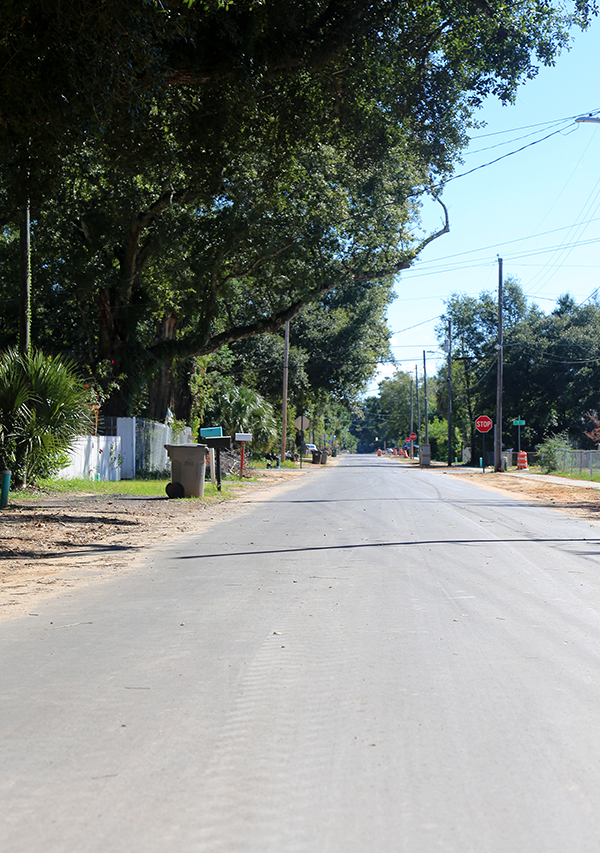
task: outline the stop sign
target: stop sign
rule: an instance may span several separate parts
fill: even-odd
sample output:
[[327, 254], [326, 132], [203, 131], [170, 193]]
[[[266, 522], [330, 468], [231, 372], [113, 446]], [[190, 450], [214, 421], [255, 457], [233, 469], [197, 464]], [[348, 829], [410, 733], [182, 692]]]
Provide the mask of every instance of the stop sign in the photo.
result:
[[411, 441], [415, 441], [417, 438], [417, 434], [413, 432], [411, 433], [410, 433], [408, 438], [410, 442]]
[[493, 426], [493, 421], [487, 416], [483, 415], [476, 418], [475, 425], [477, 430], [482, 433], [486, 433], [490, 431]]

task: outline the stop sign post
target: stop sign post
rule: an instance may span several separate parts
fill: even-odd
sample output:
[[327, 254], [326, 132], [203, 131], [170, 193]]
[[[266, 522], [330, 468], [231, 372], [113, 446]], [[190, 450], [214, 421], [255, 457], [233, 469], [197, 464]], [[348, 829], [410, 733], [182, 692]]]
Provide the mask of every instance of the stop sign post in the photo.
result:
[[485, 415], [479, 415], [475, 421], [475, 427], [482, 435], [482, 472], [485, 473], [485, 434], [492, 429], [493, 425], [492, 419]]
[[410, 458], [413, 459], [414, 457], [414, 442], [417, 438], [417, 434], [415, 432], [411, 432], [408, 437], [408, 441], [410, 442]]

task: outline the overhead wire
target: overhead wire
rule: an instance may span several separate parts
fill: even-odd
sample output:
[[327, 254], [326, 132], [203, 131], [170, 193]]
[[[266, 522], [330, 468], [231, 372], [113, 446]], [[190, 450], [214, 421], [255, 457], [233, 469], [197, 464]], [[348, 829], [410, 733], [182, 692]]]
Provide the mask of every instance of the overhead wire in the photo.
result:
[[553, 132], [535, 141], [509, 152], [483, 164], [481, 164], [457, 175], [453, 175], [444, 181], [440, 188], [453, 181], [467, 176], [484, 168], [486, 168], [536, 145], [546, 141], [556, 135], [563, 133], [562, 129], [553, 131]]
[[[530, 125], [526, 125], [515, 128], [511, 128], [498, 131], [494, 131], [490, 133], [478, 134], [472, 136], [471, 139], [480, 139], [512, 133], [537, 127], [545, 127], [552, 126], [567, 121], [572, 121], [580, 116], [580, 114], [563, 117], [559, 119], [551, 119], [544, 122], [535, 123]], [[585, 115], [594, 116], [600, 113], [600, 108], [597, 108], [586, 113]]]

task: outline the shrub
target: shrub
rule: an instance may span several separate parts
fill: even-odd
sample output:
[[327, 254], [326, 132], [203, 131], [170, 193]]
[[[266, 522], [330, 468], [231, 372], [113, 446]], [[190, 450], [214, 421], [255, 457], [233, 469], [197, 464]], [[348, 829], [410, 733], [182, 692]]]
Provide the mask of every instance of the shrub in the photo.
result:
[[562, 451], [570, 449], [570, 441], [567, 433], [559, 433], [548, 438], [537, 448], [539, 463], [544, 474], [558, 469], [558, 462], [557, 455], [558, 451]]
[[78, 377], [75, 366], [71, 361], [58, 357], [49, 357], [36, 350], [24, 356], [14, 348], [0, 355], [0, 467], [10, 469], [17, 485], [56, 473], [66, 461], [66, 454], [74, 439], [88, 430], [91, 424], [90, 394], [83, 381]]

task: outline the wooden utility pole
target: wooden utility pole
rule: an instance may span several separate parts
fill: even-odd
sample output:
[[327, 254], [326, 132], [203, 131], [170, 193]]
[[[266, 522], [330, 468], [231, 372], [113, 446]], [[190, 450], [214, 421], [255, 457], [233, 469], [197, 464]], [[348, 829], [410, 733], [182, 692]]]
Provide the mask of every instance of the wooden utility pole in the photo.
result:
[[429, 444], [428, 433], [428, 406], [427, 385], [426, 362], [426, 354], [423, 350], [423, 358], [424, 380], [424, 395], [425, 417], [425, 444], [428, 445]]
[[29, 199], [24, 203], [20, 227], [20, 290], [19, 323], [19, 350], [22, 355], [26, 355], [30, 352], [31, 344], [31, 272], [30, 249], [30, 210]]
[[282, 430], [281, 453], [281, 464], [283, 467], [286, 457], [287, 433], [287, 405], [288, 389], [289, 355], [289, 335], [290, 329], [289, 320], [285, 324], [284, 364], [283, 371], [282, 418]]
[[498, 334], [497, 349], [498, 353], [497, 368], [497, 405], [495, 439], [495, 471], [502, 471], [502, 418], [503, 362], [503, 263], [501, 258], [498, 258]]
[[417, 440], [420, 444], [421, 440], [420, 430], [421, 426], [421, 419], [420, 402], [418, 380], [418, 367], [419, 366], [415, 365], [415, 380], [416, 392], [417, 414]]
[[451, 319], [449, 316], [448, 321], [448, 344], [447, 359], [447, 411], [448, 433], [448, 448], [447, 463], [449, 467], [452, 465], [452, 403], [451, 399], [452, 387], [451, 375], [452, 363], [452, 358], [451, 354], [452, 348], [452, 328]]

